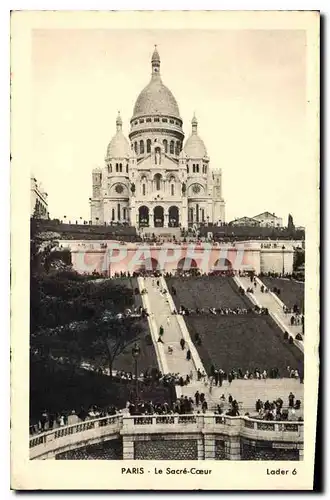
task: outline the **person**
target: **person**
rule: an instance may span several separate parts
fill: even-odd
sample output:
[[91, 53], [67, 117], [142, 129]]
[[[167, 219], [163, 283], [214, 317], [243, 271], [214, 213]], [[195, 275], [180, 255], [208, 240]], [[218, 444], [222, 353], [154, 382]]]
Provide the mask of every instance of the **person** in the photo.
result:
[[171, 317], [167, 316], [167, 325], [171, 324], [170, 323], [170, 318]]
[[169, 345], [168, 348], [168, 353], [171, 355], [173, 353], [173, 349], [172, 346]]
[[159, 336], [162, 337], [164, 333], [164, 329], [162, 325], [161, 325], [159, 329]]
[[164, 343], [160, 335], [158, 338], [158, 342], [163, 343]]
[[200, 398], [200, 394], [198, 390], [197, 390], [195, 394], [195, 402], [196, 406], [199, 406]]
[[209, 393], [211, 396], [212, 392], [212, 386], [213, 388], [212, 383], [212, 379], [210, 376], [209, 383]]
[[185, 345], [185, 341], [182, 337], [180, 340], [180, 345], [182, 350], [184, 350]]
[[233, 400], [233, 398], [231, 394], [229, 394], [228, 400], [229, 404], [231, 404]]
[[203, 403], [205, 400], [205, 395], [206, 394], [202, 393], [200, 395], [200, 401], [203, 405]]
[[191, 358], [191, 352], [189, 348], [186, 355], [186, 359], [189, 361]]
[[291, 391], [288, 397], [289, 401], [289, 407], [292, 408], [294, 407], [294, 401], [295, 397], [293, 393]]
[[202, 412], [205, 413], [208, 408], [207, 402], [204, 400], [202, 403]]
[[44, 432], [45, 430], [45, 426], [48, 420], [48, 415], [46, 410], [42, 413], [40, 418], [41, 432]]

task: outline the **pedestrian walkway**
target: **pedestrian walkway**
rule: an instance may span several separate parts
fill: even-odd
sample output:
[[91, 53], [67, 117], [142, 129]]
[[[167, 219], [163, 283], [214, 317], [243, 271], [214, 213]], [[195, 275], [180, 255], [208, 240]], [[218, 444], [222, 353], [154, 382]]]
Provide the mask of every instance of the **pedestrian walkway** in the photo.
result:
[[[291, 336], [295, 339], [296, 336], [299, 332], [303, 337], [302, 330], [302, 326], [291, 325], [290, 321], [291, 315], [284, 313], [283, 308], [271, 292], [261, 292], [261, 287], [262, 285], [267, 288], [258, 277], [256, 287], [249, 277], [235, 277], [234, 279], [238, 286], [242, 286], [246, 292], [247, 287], [253, 288], [253, 294], [247, 294], [251, 301], [264, 308], [267, 308], [279, 326]], [[303, 342], [294, 340], [294, 342], [299, 349], [303, 351]]]
[[247, 380], [235, 379], [229, 384], [227, 380], [223, 381], [222, 387], [213, 385], [211, 393], [209, 391], [209, 383], [206, 387], [203, 382], [194, 381], [183, 389], [183, 395], [194, 398], [196, 391], [203, 392], [208, 405], [208, 410], [214, 411], [220, 402], [220, 397], [224, 394], [227, 402], [229, 394], [236, 399], [239, 405], [240, 410], [244, 410], [244, 412], [255, 412], [255, 403], [259, 397], [264, 403], [267, 399], [271, 402], [281, 397], [284, 402], [284, 407], [288, 406], [288, 396], [290, 392], [294, 392], [295, 398], [301, 400], [303, 409], [304, 385], [300, 381], [292, 378], [284, 378], [281, 379]]
[[[188, 360], [186, 358], [188, 349], [190, 348], [191, 342], [186, 342], [183, 350], [179, 342], [183, 338], [177, 315], [173, 315], [169, 302], [168, 296], [161, 293], [162, 287], [159, 279], [160, 286], [157, 286], [157, 278], [144, 278], [144, 287], [147, 291], [147, 298], [149, 305], [148, 312], [155, 327], [157, 332], [158, 339], [161, 325], [165, 331], [162, 337], [163, 343], [160, 343], [165, 357], [169, 373], [179, 373], [184, 377], [192, 372], [196, 378], [196, 369], [192, 359]], [[172, 348], [172, 354], [169, 353], [169, 347]]]

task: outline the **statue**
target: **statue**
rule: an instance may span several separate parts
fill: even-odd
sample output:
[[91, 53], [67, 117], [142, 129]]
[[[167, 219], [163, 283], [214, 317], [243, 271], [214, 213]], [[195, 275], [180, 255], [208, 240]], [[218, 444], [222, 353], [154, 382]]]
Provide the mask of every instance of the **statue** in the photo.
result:
[[186, 191], [186, 184], [184, 181], [182, 184], [182, 194], [185, 195]]
[[155, 154], [155, 162], [156, 164], [160, 164], [161, 163], [160, 152], [158, 148], [157, 147]]

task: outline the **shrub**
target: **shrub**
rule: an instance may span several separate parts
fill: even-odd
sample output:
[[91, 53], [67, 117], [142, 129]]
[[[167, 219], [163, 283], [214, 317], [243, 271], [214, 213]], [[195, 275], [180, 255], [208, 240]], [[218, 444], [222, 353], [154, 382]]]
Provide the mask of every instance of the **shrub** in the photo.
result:
[[284, 339], [287, 340], [288, 340], [289, 336], [288, 332], [284, 332]]

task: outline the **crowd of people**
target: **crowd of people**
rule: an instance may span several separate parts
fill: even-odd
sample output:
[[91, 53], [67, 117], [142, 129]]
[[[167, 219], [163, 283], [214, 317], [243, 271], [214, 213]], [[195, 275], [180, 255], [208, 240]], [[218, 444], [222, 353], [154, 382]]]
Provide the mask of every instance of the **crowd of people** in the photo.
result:
[[294, 394], [291, 391], [288, 397], [288, 407], [286, 408], [283, 407], [284, 401], [279, 397], [278, 399], [271, 402], [268, 400], [264, 402], [259, 399], [256, 401], [255, 408], [257, 414], [256, 418], [259, 418], [263, 420], [291, 421], [298, 420], [302, 420], [301, 416], [297, 417], [296, 411], [299, 411], [301, 408], [301, 401], [295, 398]]
[[202, 308], [198, 308], [198, 307], [194, 309], [185, 307], [186, 306], [181, 305], [178, 311], [174, 310], [172, 314], [178, 314], [187, 316], [196, 314], [199, 315], [210, 315], [208, 314], [217, 315], [242, 315], [257, 314], [268, 315], [268, 309], [266, 308], [256, 306], [253, 308], [244, 308], [238, 307], [234, 308], [226, 307], [214, 308], [216, 307]]

